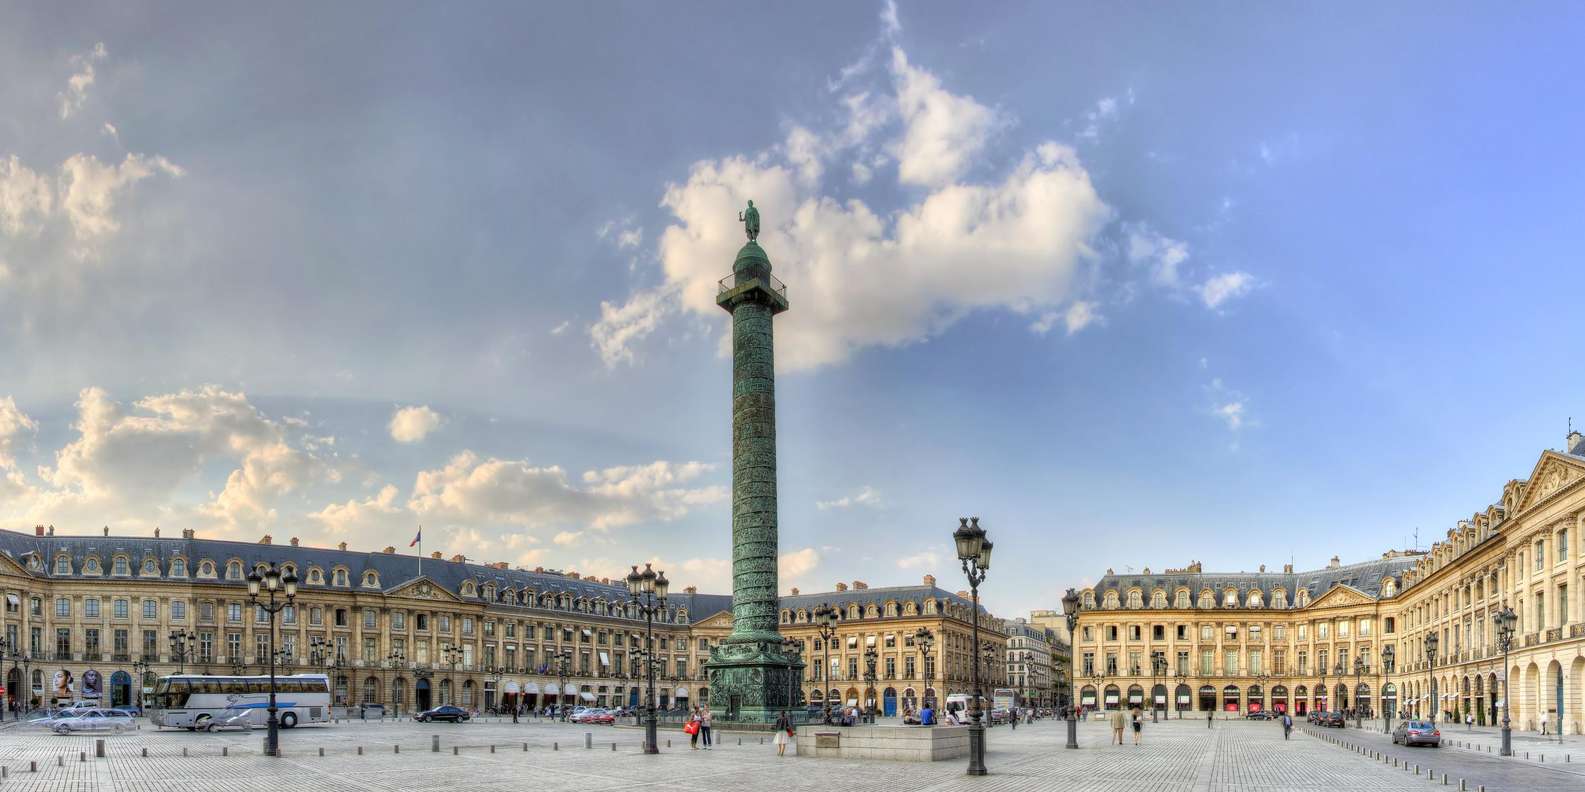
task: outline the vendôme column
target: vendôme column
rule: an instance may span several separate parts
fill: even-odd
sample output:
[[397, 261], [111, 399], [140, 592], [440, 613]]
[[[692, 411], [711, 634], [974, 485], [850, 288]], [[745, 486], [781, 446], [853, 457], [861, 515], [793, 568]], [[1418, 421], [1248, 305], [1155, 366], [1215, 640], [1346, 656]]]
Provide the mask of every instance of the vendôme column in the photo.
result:
[[803, 664], [784, 653], [778, 626], [778, 581], [777, 462], [775, 418], [773, 317], [789, 308], [785, 286], [772, 276], [769, 258], [757, 242], [760, 224], [758, 211], [751, 201], [741, 214], [748, 240], [736, 256], [732, 274], [720, 282], [717, 304], [733, 316], [733, 382], [732, 419], [733, 456], [732, 531], [733, 548], [733, 630], [713, 651], [708, 665], [710, 706], [726, 720], [747, 723], [771, 723], [780, 711], [798, 705]]

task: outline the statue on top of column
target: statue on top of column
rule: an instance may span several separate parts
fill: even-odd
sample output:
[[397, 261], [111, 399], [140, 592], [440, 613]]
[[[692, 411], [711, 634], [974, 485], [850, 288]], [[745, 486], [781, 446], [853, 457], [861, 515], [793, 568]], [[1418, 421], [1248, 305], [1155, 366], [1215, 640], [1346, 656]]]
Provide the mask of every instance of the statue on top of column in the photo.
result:
[[756, 241], [760, 228], [760, 220], [759, 211], [755, 208], [752, 200], [749, 200], [747, 209], [739, 212], [738, 220], [744, 223], [747, 237], [750, 241]]

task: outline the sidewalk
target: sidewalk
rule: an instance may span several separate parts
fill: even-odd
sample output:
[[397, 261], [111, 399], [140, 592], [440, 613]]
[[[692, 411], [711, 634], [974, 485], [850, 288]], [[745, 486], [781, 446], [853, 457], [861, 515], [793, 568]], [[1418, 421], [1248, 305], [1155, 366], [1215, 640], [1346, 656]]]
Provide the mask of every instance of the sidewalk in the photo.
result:
[[[1515, 760], [1549, 764], [1577, 764], [1585, 773], [1585, 735], [1563, 735], [1560, 741], [1556, 734], [1543, 736], [1536, 731], [1522, 731], [1514, 729], [1511, 734], [1511, 743]], [[1462, 724], [1451, 724], [1438, 721], [1437, 726], [1441, 733], [1444, 746], [1498, 756], [1501, 745], [1501, 733], [1499, 728], [1488, 726], [1468, 727]], [[1381, 734], [1383, 730], [1382, 720], [1378, 719], [1373, 722], [1368, 720], [1363, 722], [1363, 731]], [[1351, 720], [1345, 731], [1356, 731]], [[1394, 728], [1399, 721], [1393, 720]]]

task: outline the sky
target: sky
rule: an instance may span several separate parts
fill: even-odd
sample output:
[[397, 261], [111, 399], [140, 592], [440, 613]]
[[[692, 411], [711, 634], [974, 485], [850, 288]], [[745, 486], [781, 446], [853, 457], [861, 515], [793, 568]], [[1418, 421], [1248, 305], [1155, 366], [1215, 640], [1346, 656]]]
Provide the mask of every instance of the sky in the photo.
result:
[[744, 240], [736, 212], [751, 198], [762, 213], [761, 241], [792, 303], [776, 320], [782, 589], [830, 590], [837, 581], [965, 587], [949, 538], [960, 516], [978, 515], [998, 548], [983, 599], [999, 616], [1058, 606], [1062, 591], [1115, 569], [1315, 567], [1433, 541], [1489, 502], [1585, 417], [1585, 372], [1567, 346], [1585, 330], [1585, 161], [1579, 6], [1424, 3], [1318, 5], [902, 2], [658, 3], [12, 4], [0, 9], [0, 482], [0, 526], [77, 533], [197, 530], [199, 536], [405, 549], [422, 524], [425, 551], [613, 577], [646, 560], [706, 592], [730, 591], [730, 333], [713, 294]]

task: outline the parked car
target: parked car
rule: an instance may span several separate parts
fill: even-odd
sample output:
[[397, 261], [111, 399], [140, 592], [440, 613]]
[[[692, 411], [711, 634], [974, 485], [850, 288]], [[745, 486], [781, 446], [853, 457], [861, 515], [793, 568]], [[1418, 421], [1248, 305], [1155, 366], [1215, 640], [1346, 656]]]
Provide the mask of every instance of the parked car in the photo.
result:
[[1392, 743], [1397, 744], [1402, 744], [1406, 746], [1423, 745], [1429, 745], [1433, 747], [1440, 747], [1440, 732], [1433, 722], [1416, 720], [1399, 721], [1392, 735]]
[[440, 721], [449, 721], [455, 723], [468, 721], [471, 717], [467, 710], [451, 705], [443, 705], [418, 713], [415, 717], [416, 721], [426, 723]]
[[117, 733], [135, 728], [136, 724], [128, 713], [116, 710], [86, 709], [74, 711], [70, 716], [57, 717], [48, 722], [48, 727], [57, 734], [68, 734], [76, 732], [101, 731], [109, 731]]
[[572, 714], [569, 719], [572, 723], [586, 723], [597, 722], [596, 719], [607, 714], [606, 710], [598, 708], [578, 707]]
[[1274, 712], [1263, 710], [1256, 710], [1248, 713], [1245, 717], [1249, 720], [1274, 720], [1277, 716]]
[[1331, 727], [1342, 728], [1346, 726], [1346, 719], [1341, 711], [1328, 711], [1321, 714], [1317, 724], [1324, 726]]

